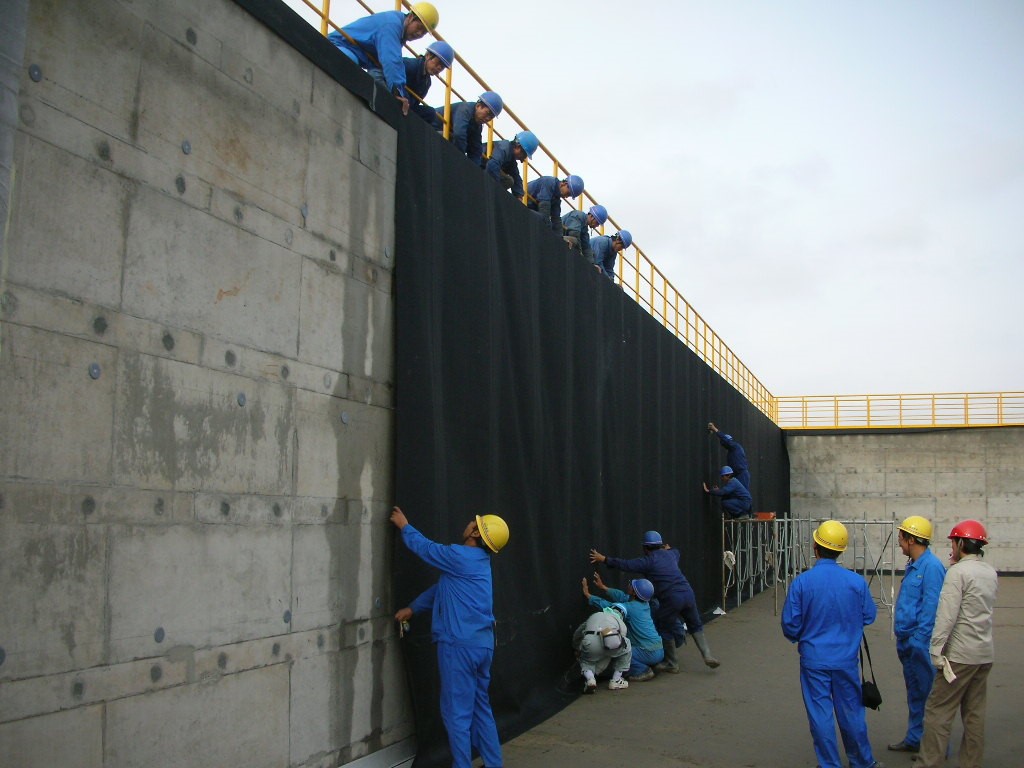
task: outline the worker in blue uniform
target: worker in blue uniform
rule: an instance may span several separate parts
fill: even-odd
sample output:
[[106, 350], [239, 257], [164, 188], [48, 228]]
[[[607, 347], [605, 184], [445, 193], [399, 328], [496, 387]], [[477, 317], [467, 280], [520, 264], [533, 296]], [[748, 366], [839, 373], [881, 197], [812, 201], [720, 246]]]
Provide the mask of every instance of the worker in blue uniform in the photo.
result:
[[614, 282], [614, 269], [617, 255], [631, 245], [632, 241], [631, 233], [627, 230], [621, 230], [612, 236], [601, 235], [591, 239], [591, 246], [593, 257], [593, 262], [598, 271]]
[[835, 732], [835, 721], [838, 722], [850, 768], [883, 768], [874, 760], [868, 735], [858, 662], [858, 653], [865, 626], [874, 622], [877, 610], [866, 582], [860, 575], [841, 566], [836, 559], [847, 547], [848, 532], [839, 521], [827, 520], [813, 532], [813, 549], [817, 559], [813, 567], [796, 578], [789, 590], [781, 618], [782, 632], [787, 639], [799, 644], [801, 689], [819, 768], [842, 768]]
[[523, 184], [519, 169], [519, 163], [525, 162], [532, 157], [539, 145], [539, 141], [534, 133], [530, 131], [523, 131], [515, 135], [512, 140], [493, 142], [491, 155], [487, 160], [484, 166], [486, 172], [504, 187], [510, 190], [513, 197], [522, 198], [524, 194]]
[[560, 208], [561, 198], [575, 198], [582, 194], [585, 188], [583, 179], [577, 175], [569, 175], [564, 179], [560, 180], [553, 176], [542, 176], [529, 182], [527, 186], [528, 200], [528, 209], [537, 211], [545, 222], [549, 222], [552, 229], [560, 234], [562, 230]]
[[651, 530], [645, 533], [643, 539], [643, 557], [627, 559], [606, 556], [593, 548], [590, 553], [590, 562], [595, 563], [605, 563], [608, 567], [635, 573], [652, 582], [658, 602], [657, 610], [653, 613], [656, 628], [663, 641], [664, 659], [655, 669], [675, 673], [680, 672], [676, 654], [676, 643], [673, 631], [679, 616], [683, 617], [687, 630], [693, 638], [707, 667], [716, 668], [721, 664], [712, 654], [703, 631], [703, 626], [693, 590], [679, 566], [680, 552], [664, 543], [659, 532]]
[[897, 654], [902, 666], [907, 693], [908, 715], [907, 729], [902, 740], [888, 746], [889, 751], [918, 752], [921, 744], [925, 707], [935, 676], [929, 649], [946, 570], [939, 558], [929, 549], [933, 531], [932, 523], [922, 516], [909, 516], [898, 527], [898, 543], [903, 554], [909, 558], [895, 605], [894, 624]]
[[604, 224], [608, 217], [607, 209], [601, 205], [593, 205], [585, 212], [577, 210], [572, 210], [562, 217], [563, 237], [569, 249], [575, 249], [584, 256], [588, 263], [593, 264], [593, 254], [590, 243], [589, 230], [598, 228]]
[[[629, 680], [635, 682], [647, 681], [655, 676], [653, 666], [663, 661], [664, 657], [663, 641], [656, 628], [653, 617], [650, 602], [654, 597], [654, 585], [646, 578], [629, 580], [626, 592], [609, 587], [603, 581], [599, 573], [595, 571], [592, 578], [594, 588], [606, 594], [604, 598], [591, 594], [584, 578], [583, 585], [584, 593], [590, 605], [603, 609], [615, 604], [626, 604], [628, 610], [625, 619], [632, 647], [632, 654], [628, 672]], [[656, 608], [658, 603], [654, 600]]]
[[[410, 110], [436, 129], [440, 129], [442, 124], [434, 108], [427, 105], [424, 101], [435, 77], [451, 66], [455, 56], [455, 52], [451, 45], [444, 41], [435, 41], [428, 46], [424, 55], [413, 58], [407, 57], [403, 58], [406, 80], [405, 85], [406, 91], [411, 103]], [[386, 78], [382, 69], [372, 68], [367, 71], [377, 82], [387, 88]]]
[[448, 735], [454, 768], [471, 768], [472, 748], [477, 748], [485, 766], [496, 768], [502, 766], [502, 753], [489, 698], [490, 670], [494, 652], [494, 619], [490, 553], [498, 553], [508, 543], [509, 529], [503, 519], [495, 515], [478, 515], [465, 526], [461, 544], [443, 545], [429, 540], [409, 523], [401, 509], [395, 506], [389, 519], [400, 531], [404, 545], [424, 561], [442, 572], [438, 582], [420, 595], [408, 606], [396, 612], [395, 621], [407, 622], [417, 613], [432, 611], [432, 639], [436, 643], [441, 684], [440, 710]]
[[716, 435], [720, 442], [721, 446], [727, 449], [726, 464], [732, 467], [737, 480], [749, 490], [751, 479], [748, 460], [743, 447], [731, 435], [721, 432], [714, 423], [709, 422], [708, 431]]
[[406, 79], [405, 67], [402, 61], [402, 47], [404, 43], [419, 39], [436, 28], [440, 17], [436, 7], [427, 2], [417, 2], [412, 6], [410, 14], [399, 11], [386, 11], [363, 17], [328, 35], [328, 40], [333, 44], [347, 57], [365, 70], [380, 68], [383, 72], [388, 91], [401, 102], [403, 114], [408, 114], [410, 103], [405, 87]]
[[[498, 93], [491, 91], [483, 92], [476, 102], [458, 102], [450, 106], [451, 129], [449, 133], [449, 140], [475, 164], [479, 164], [483, 156], [483, 145], [482, 130], [484, 125], [490, 122], [503, 111], [503, 101]], [[443, 125], [444, 107], [436, 109], [438, 129]]]
[[750, 516], [752, 508], [752, 497], [748, 489], [734, 477], [733, 468], [727, 465], [720, 468], [720, 480], [721, 486], [717, 485], [709, 487], [705, 481], [703, 485], [704, 492], [720, 498], [723, 511], [732, 519], [742, 519]]

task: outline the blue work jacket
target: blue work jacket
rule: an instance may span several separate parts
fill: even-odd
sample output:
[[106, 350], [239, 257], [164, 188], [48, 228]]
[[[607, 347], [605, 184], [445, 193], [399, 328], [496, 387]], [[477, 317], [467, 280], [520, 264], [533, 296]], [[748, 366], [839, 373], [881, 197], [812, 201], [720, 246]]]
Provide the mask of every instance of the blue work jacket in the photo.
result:
[[483, 548], [459, 544], [443, 545], [429, 540], [410, 524], [402, 529], [402, 539], [405, 545], [425, 562], [441, 571], [441, 575], [437, 583], [418, 596], [409, 606], [415, 614], [432, 609], [432, 637], [434, 642], [471, 647], [494, 648], [494, 631], [492, 576], [490, 556]]
[[894, 620], [894, 632], [898, 640], [912, 642], [916, 645], [928, 648], [934, 626], [939, 598], [946, 572], [945, 568], [939, 559], [929, 548], [918, 559], [907, 564], [905, 573], [895, 605]]
[[502, 172], [512, 177], [513, 182], [510, 192], [514, 197], [521, 198], [525, 195], [519, 169], [519, 162], [514, 158], [512, 142], [504, 140], [492, 142], [492, 153], [485, 166], [485, 170], [491, 177], [500, 182]]
[[590, 244], [591, 245], [593, 262], [609, 280], [614, 280], [614, 270], [617, 254], [612, 243], [612, 237], [605, 235], [600, 235], [591, 239]]
[[727, 453], [726, 464], [732, 468], [736, 474], [749, 468], [749, 464], [744, 449], [739, 443], [735, 441], [731, 435], [719, 432], [717, 436], [722, 446], [727, 449]]
[[857, 666], [858, 652], [865, 626], [875, 622], [877, 608], [863, 577], [828, 558], [819, 558], [813, 567], [796, 578], [789, 590], [781, 617], [782, 632], [787, 639], [798, 643], [801, 665], [809, 669], [835, 670]]
[[577, 210], [572, 210], [562, 217], [563, 231], [566, 236], [574, 237], [578, 239], [583, 256], [593, 264], [593, 253], [590, 242], [588, 216], [586, 212]]
[[709, 490], [710, 494], [721, 497], [724, 499], [734, 499], [745, 502], [747, 507], [752, 503], [752, 496], [749, 490], [735, 477], [731, 477], [724, 486], [717, 488], [713, 488]]
[[590, 596], [589, 603], [594, 606], [603, 609], [615, 603], [625, 604], [627, 609], [626, 623], [628, 628], [630, 641], [634, 648], [638, 647], [647, 650], [657, 650], [663, 647], [662, 639], [656, 629], [651, 613], [650, 605], [646, 602], [636, 599], [631, 599], [628, 594], [620, 590], [610, 588], [606, 590], [607, 599], [596, 596]]
[[681, 596], [692, 593], [692, 589], [679, 567], [680, 552], [676, 549], [656, 549], [648, 552], [642, 557], [630, 559], [607, 557], [605, 562], [609, 567], [628, 572], [637, 573], [651, 581], [655, 589], [655, 596], [664, 601], [673, 602], [665, 599], [672, 595]]
[[406, 97], [406, 70], [402, 60], [402, 50], [406, 14], [399, 11], [385, 11], [361, 18], [341, 28], [355, 43], [346, 38], [341, 32], [332, 32], [327, 39], [338, 48], [353, 54], [363, 69], [379, 68], [383, 71], [389, 92]]
[[[479, 164], [483, 155], [483, 141], [482, 137], [483, 125], [475, 121], [475, 110], [476, 102], [459, 102], [451, 104], [450, 116], [451, 122], [450, 141], [473, 162]], [[436, 109], [438, 115], [443, 119], [444, 107]]]
[[560, 207], [561, 197], [560, 180], [552, 176], [541, 176], [529, 182], [527, 186], [527, 190], [531, 198], [530, 203], [535, 208], [537, 203], [543, 201], [551, 201], [556, 207]]

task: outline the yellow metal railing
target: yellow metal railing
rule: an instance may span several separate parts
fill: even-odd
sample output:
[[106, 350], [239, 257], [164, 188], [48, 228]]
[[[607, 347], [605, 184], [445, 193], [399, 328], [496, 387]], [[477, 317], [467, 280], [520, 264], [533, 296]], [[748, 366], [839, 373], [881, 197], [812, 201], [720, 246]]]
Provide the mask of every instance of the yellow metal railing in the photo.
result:
[[[634, 245], [620, 253], [616, 266], [617, 281], [625, 292], [774, 422], [785, 429], [813, 428], [818, 429], [908, 427], [956, 427], [1024, 425], [1024, 392], [774, 397], [673, 285], [634, 241]], [[475, 101], [480, 91], [495, 90], [456, 52], [457, 67], [448, 68], [443, 74], [444, 97], [435, 101], [444, 106], [444, 134], [447, 139], [451, 103], [458, 101]], [[355, 3], [368, 14], [376, 11], [362, 0], [349, 0], [344, 3], [345, 18], [339, 22], [332, 19], [331, 0], [289, 0], [293, 6], [300, 5], [309, 12], [302, 15], [325, 35], [352, 21]], [[543, 168], [550, 168], [550, 175], [560, 178], [571, 172], [542, 141], [537, 153], [523, 168], [524, 189], [530, 179], [544, 174]], [[486, 155], [490, 155], [493, 142], [528, 128], [506, 101], [502, 115], [488, 125]], [[573, 202], [580, 211], [598, 202], [589, 190]], [[407, 0], [389, 0], [380, 10], [411, 8]], [[599, 231], [622, 229], [613, 216]], [[435, 32], [434, 39], [445, 39]]]
[[811, 396], [776, 397], [777, 425], [787, 429], [900, 428], [1000, 426], [1024, 425], [1024, 392], [994, 392], [984, 393], [875, 394], [871, 395]]
[[[616, 270], [619, 282], [623, 290], [769, 417], [775, 419], [773, 396], [707, 323], [635, 243], [619, 254]], [[455, 101], [475, 101], [480, 91], [495, 90], [456, 52], [456, 61], [460, 66], [457, 79], [453, 67], [445, 71], [445, 98], [437, 101], [445, 105], [445, 132], [447, 136], [448, 106]], [[541, 140], [539, 150], [523, 170], [524, 189], [529, 180], [546, 173], [543, 168], [550, 168], [550, 175], [560, 178], [571, 172]], [[528, 128], [506, 101], [502, 115], [488, 126], [487, 155], [496, 136], [500, 139]], [[311, 22], [325, 35], [352, 20], [349, 16], [340, 22], [333, 20], [330, 0], [300, 0], [313, 15]], [[588, 190], [575, 200], [575, 207], [582, 210], [598, 202]], [[612, 215], [600, 231], [617, 231], [622, 228]], [[410, 5], [403, 0], [397, 0], [388, 7], [409, 9]], [[369, 14], [375, 11], [361, 0], [354, 1]], [[512, 127], [502, 131], [495, 127], [495, 123]], [[352, 2], [346, 2], [345, 13], [353, 10]], [[433, 34], [437, 40], [445, 39], [440, 35]]]

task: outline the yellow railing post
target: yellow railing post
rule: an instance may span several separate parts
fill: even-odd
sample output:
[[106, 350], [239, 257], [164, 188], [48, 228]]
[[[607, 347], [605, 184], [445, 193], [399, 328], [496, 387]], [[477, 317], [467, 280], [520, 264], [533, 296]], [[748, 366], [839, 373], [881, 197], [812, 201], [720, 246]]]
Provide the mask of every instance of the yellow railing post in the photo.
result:
[[329, 23], [328, 23], [330, 12], [330, 0], [323, 0], [321, 12], [321, 34], [325, 36], [329, 34]]

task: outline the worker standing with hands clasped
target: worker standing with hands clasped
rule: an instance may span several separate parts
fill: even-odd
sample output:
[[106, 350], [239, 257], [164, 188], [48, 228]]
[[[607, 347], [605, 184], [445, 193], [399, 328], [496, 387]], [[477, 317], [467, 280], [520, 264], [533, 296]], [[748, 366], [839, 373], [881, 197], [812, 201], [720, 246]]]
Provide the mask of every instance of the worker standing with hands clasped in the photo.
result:
[[444, 545], [431, 541], [410, 524], [401, 509], [395, 506], [389, 520], [400, 530], [403, 544], [426, 563], [442, 571], [438, 582], [420, 595], [407, 607], [396, 612], [395, 621], [406, 622], [416, 613], [432, 610], [432, 637], [437, 646], [441, 688], [440, 712], [447, 731], [454, 768], [471, 768], [472, 746], [477, 749], [487, 767], [496, 768], [502, 766], [502, 753], [489, 698], [490, 670], [494, 652], [494, 629], [491, 554], [499, 552], [509, 541], [509, 529], [503, 519], [495, 515], [478, 515], [467, 523], [460, 544]]
[[988, 537], [984, 526], [977, 520], [964, 520], [956, 525], [949, 534], [952, 564], [946, 574], [940, 594], [938, 608], [930, 643], [931, 660], [937, 671], [925, 708], [924, 731], [918, 763], [919, 768], [937, 768], [945, 763], [945, 752], [953, 719], [960, 712], [964, 730], [959, 752], [959, 768], [981, 768], [983, 759], [987, 680], [994, 661], [993, 614], [997, 593], [997, 575], [995, 569], [981, 559]]
[[907, 691], [908, 721], [906, 733], [900, 742], [888, 745], [890, 751], [918, 752], [922, 736], [924, 711], [935, 673], [929, 655], [929, 648], [939, 597], [946, 571], [942, 564], [929, 547], [933, 531], [931, 522], [921, 516], [912, 516], [905, 519], [899, 527], [898, 543], [903, 554], [909, 558], [895, 605], [894, 624], [897, 653], [902, 666]]

